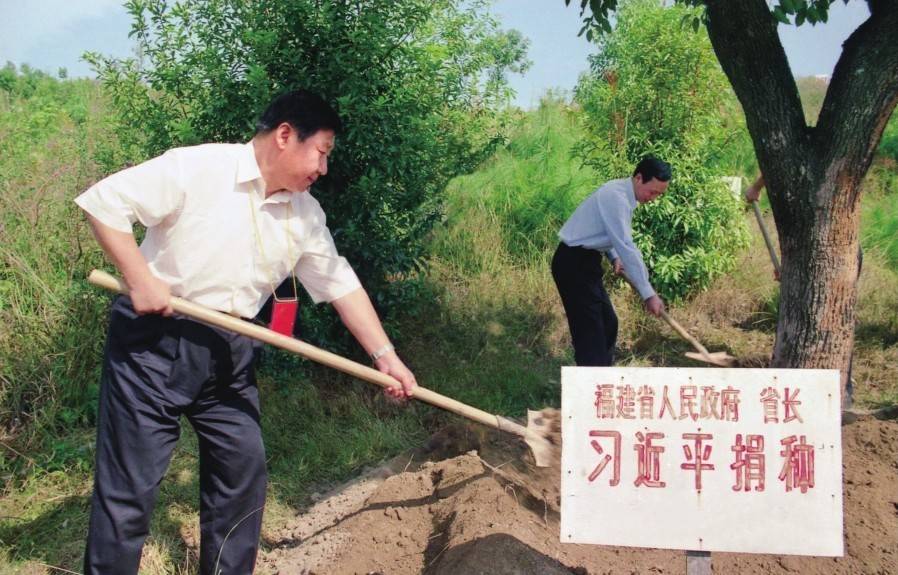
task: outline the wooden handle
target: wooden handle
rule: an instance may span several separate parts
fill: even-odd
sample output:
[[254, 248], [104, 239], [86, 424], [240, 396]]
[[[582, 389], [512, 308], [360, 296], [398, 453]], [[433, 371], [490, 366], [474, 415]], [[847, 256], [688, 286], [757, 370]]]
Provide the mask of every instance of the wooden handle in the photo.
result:
[[780, 263], [765, 223], [757, 201], [756, 200], [751, 202], [752, 206], [771, 259], [774, 267], [779, 276], [781, 269]]
[[[703, 355], [709, 357], [709, 353], [703, 345], [665, 311], [662, 309], [660, 315], [681, 337], [693, 345], [696, 350]], [[623, 273], [622, 276], [633, 289], [638, 292], [635, 285], [626, 273]]]
[[705, 347], [693, 336], [675, 320], [664, 310], [662, 310], [661, 315], [664, 320], [684, 339], [691, 343], [698, 352], [705, 356], [709, 356], [709, 353]]
[[[375, 369], [347, 359], [294, 338], [283, 335], [266, 328], [176, 297], [171, 296], [171, 305], [175, 312], [201, 322], [232, 331], [277, 347], [384, 388], [399, 386], [398, 382], [393, 378]], [[417, 399], [488, 426], [512, 433], [524, 437], [527, 431], [523, 426], [499, 416], [488, 413], [419, 386], [414, 391], [413, 398]], [[128, 295], [128, 286], [121, 280], [101, 270], [93, 270], [88, 277], [89, 282], [97, 286], [119, 293]]]

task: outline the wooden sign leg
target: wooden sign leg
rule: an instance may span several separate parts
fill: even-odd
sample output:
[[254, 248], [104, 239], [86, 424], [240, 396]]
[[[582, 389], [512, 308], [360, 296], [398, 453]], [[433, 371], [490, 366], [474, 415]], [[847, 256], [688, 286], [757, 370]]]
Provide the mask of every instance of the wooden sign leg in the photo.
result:
[[711, 575], [711, 552], [707, 551], [688, 551], [686, 553], [686, 561], [687, 567], [686, 571], [687, 575]]

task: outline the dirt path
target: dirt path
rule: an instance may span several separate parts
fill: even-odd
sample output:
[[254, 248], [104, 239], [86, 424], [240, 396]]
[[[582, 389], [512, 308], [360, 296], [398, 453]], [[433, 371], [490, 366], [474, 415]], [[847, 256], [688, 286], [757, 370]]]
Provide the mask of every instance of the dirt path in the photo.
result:
[[[523, 463], [522, 447], [492, 433], [456, 426], [434, 437], [425, 449], [401, 458], [350, 483], [306, 511], [269, 540], [260, 571], [283, 574], [441, 574], [526, 574], [685, 573], [683, 552], [559, 543], [558, 470], [538, 470]], [[898, 422], [867, 417], [843, 426], [846, 557], [839, 559], [717, 553], [713, 554], [713, 570], [719, 573], [898, 574]]]

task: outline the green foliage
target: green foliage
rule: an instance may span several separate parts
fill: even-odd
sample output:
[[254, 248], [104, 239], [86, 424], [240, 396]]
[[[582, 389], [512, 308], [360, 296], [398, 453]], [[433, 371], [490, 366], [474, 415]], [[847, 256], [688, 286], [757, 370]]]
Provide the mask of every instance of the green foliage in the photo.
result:
[[828, 88], [826, 81], [812, 76], [796, 78], [796, 83], [799, 93], [806, 123], [810, 126], [816, 125]]
[[885, 263], [894, 271], [898, 271], [898, 202], [895, 201], [898, 196], [898, 172], [895, 167], [884, 162], [883, 165], [876, 166], [869, 172], [864, 184], [870, 198], [862, 205], [862, 231], [861, 238], [863, 247], [868, 250], [873, 249], [879, 251]]
[[[783, 24], [794, 23], [797, 27], [807, 22], [813, 25], [819, 22], [827, 23], [830, 6], [837, 0], [780, 0], [776, 4], [769, 2], [772, 18]], [[580, 16], [584, 23], [579, 35], [585, 34], [590, 41], [612, 31], [611, 16], [618, 8], [618, 0], [580, 0]], [[701, 10], [685, 15], [681, 22], [689, 23], [696, 32], [704, 19], [704, 12]], [[676, 0], [676, 4], [701, 8], [707, 0]], [[571, 0], [564, 0], [566, 6], [570, 6]], [[842, 0], [846, 5], [849, 0]], [[790, 21], [790, 17], [794, 17], [794, 21]]]
[[[90, 268], [102, 265], [103, 258], [72, 198], [104, 170], [94, 158], [122, 161], [98, 86], [88, 80], [62, 81], [23, 65], [20, 70], [9, 65], [0, 72], [0, 135], [4, 147], [0, 160], [0, 424], [19, 439], [20, 450], [40, 445], [47, 450], [37, 463], [50, 470], [88, 456], [59, 435], [62, 431], [91, 422], [96, 406], [99, 351], [102, 345], [106, 298], [82, 280]], [[0, 470], [8, 471], [13, 459], [3, 459]]]
[[[557, 232], [577, 204], [596, 186], [595, 174], [572, 156], [571, 151], [581, 134], [577, 114], [558, 96], [550, 94], [542, 100], [538, 109], [520, 117], [507, 145], [474, 173], [456, 178], [448, 188], [450, 218], [446, 225], [456, 234], [462, 234], [470, 229], [464, 222], [478, 213], [493, 220], [507, 254], [519, 263], [526, 264], [543, 259], [544, 253], [558, 244]], [[450, 259], [470, 273], [478, 273], [481, 262], [476, 256], [466, 268], [463, 263], [479, 249], [476, 245], [483, 237], [472, 237], [470, 242], [456, 243]], [[481, 231], [471, 229], [470, 234], [482, 236]], [[449, 249], [449, 245], [442, 245], [437, 251]]]
[[[772, 13], [773, 17], [782, 24], [790, 24], [790, 16], [794, 17], [794, 25], [799, 26], [807, 22], [813, 25], [827, 22], [829, 9], [835, 0], [780, 0], [777, 6], [773, 6]], [[847, 4], [848, 0], [842, 0]]]
[[[679, 24], [697, 13], [694, 9], [678, 6], [666, 8], [654, 0], [635, 0], [621, 6], [615, 31], [602, 37], [599, 54], [591, 59], [591, 73], [582, 76], [575, 95], [583, 110], [583, 124], [586, 135], [578, 150], [585, 163], [593, 167], [602, 181], [630, 175], [641, 157], [651, 153], [672, 163], [674, 175], [667, 193], [657, 200], [638, 209], [634, 218], [634, 239], [641, 250], [656, 289], [666, 298], [681, 298], [709, 286], [713, 279], [733, 268], [738, 250], [746, 245], [747, 232], [741, 216], [741, 200], [731, 195], [719, 177], [744, 166], [748, 156], [745, 127], [730, 118], [738, 106], [718, 65], [705, 32], [684, 27]], [[730, 148], [738, 141], [743, 153], [724, 156], [719, 152]]]
[[452, 176], [471, 169], [503, 141], [503, 119], [497, 111], [511, 95], [504, 76], [526, 69], [526, 41], [517, 32], [501, 32], [482, 0], [461, 3], [457, 0], [368, 0], [361, 2], [338, 0], [294, 0], [264, 4], [233, 0], [214, 2], [187, 1], [173, 4], [159, 0], [130, 0], [126, 5], [134, 20], [132, 34], [140, 44], [143, 59], [117, 61], [89, 55], [121, 116], [126, 144], [150, 157], [174, 146], [213, 141], [241, 141], [252, 137], [255, 119], [275, 95], [300, 86], [319, 93], [335, 104], [347, 128], [339, 140], [327, 176], [315, 187], [338, 245], [356, 269], [382, 310], [389, 312], [415, 292], [413, 281], [425, 257], [424, 240], [440, 216], [442, 191]]
[[880, 157], [887, 158], [894, 162], [898, 162], [898, 115], [893, 112], [892, 116], [887, 124], [877, 151], [877, 153]]

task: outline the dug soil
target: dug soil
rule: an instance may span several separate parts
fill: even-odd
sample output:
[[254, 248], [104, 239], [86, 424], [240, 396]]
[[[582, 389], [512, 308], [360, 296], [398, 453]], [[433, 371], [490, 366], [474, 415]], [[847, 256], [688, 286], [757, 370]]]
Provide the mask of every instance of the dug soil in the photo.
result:
[[[486, 574], [663, 574], [686, 573], [683, 551], [563, 544], [559, 540], [559, 469], [537, 469], [529, 465], [523, 447], [493, 433], [462, 426], [447, 429], [433, 437], [427, 447], [370, 472], [317, 501], [281, 530], [268, 535], [259, 571], [282, 574], [430, 574], [449, 575]], [[845, 557], [831, 558], [713, 553], [712, 566], [715, 573], [762, 574], [781, 573], [822, 574], [898, 574], [898, 421], [865, 416], [843, 424]]]

